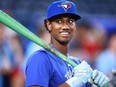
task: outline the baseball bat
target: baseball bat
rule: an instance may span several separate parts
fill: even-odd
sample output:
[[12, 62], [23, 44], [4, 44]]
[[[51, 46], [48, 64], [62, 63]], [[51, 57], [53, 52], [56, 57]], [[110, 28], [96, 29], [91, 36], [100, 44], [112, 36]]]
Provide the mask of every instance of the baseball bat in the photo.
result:
[[[48, 50], [59, 57], [60, 58], [65, 61], [69, 64], [73, 66], [74, 67], [78, 65], [76, 63], [72, 61], [64, 55], [59, 52], [53, 48], [48, 44], [33, 33], [30, 31], [25, 27], [17, 21], [11, 17], [1, 10], [0, 11], [0, 22], [8, 27], [18, 33], [22, 35], [35, 43], [44, 48], [47, 50]], [[106, 87], [105, 85], [104, 87]]]
[[30, 31], [25, 27], [14, 19], [1, 10], [0, 11], [0, 22], [8, 27], [18, 33], [22, 35], [35, 43], [46, 49], [55, 54], [62, 59], [67, 62], [71, 65], [75, 67], [77, 64], [73, 62], [65, 56], [51, 47], [49, 44], [45, 43], [45, 41], [44, 41], [37, 36], [33, 33]]

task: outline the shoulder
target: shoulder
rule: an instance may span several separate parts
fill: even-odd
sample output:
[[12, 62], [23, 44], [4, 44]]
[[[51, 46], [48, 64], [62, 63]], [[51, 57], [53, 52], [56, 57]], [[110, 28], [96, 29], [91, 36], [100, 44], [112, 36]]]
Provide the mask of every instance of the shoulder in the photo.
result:
[[47, 58], [49, 54], [46, 50], [39, 50], [35, 52], [28, 58], [26, 65], [28, 65], [30, 63], [36, 64], [34, 63], [38, 62], [36, 63], [46, 62], [48, 58]]
[[81, 60], [79, 58], [72, 56], [69, 55], [68, 58], [69, 58], [76, 63], [79, 64], [81, 63]]

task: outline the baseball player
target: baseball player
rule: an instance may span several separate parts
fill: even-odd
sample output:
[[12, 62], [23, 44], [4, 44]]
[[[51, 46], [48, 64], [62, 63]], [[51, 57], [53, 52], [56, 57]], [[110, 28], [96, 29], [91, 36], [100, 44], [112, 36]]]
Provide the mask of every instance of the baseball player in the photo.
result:
[[[45, 25], [51, 36], [51, 41], [50, 43], [51, 47], [52, 47], [66, 56], [77, 64], [78, 64], [75, 68], [70, 65], [66, 62], [59, 58], [54, 54], [44, 49], [43, 50], [39, 50], [33, 53], [28, 60], [26, 66], [26, 87], [92, 87], [92, 86], [88, 81], [91, 77], [97, 86], [104, 87], [104, 85], [109, 82], [109, 80], [107, 76], [106, 76], [101, 72], [97, 70], [93, 70], [90, 65], [86, 62], [84, 61], [80, 61], [80, 59], [73, 57], [68, 54], [68, 50], [69, 44], [70, 41], [73, 36], [74, 32], [76, 28], [76, 21], [80, 19], [80, 17], [77, 13], [77, 9], [76, 5], [72, 2], [64, 0], [59, 0], [61, 1], [56, 1], [50, 4], [48, 8], [47, 17], [45, 20]], [[105, 87], [108, 87], [108, 83], [107, 85]]]

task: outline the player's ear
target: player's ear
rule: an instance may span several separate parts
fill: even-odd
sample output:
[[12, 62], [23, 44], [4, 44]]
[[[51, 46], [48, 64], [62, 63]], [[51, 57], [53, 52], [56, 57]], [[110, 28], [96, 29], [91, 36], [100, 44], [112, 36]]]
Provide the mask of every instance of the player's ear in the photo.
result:
[[74, 30], [75, 32], [77, 28], [75, 24]]
[[49, 20], [45, 20], [44, 23], [48, 31], [51, 32], [51, 22]]

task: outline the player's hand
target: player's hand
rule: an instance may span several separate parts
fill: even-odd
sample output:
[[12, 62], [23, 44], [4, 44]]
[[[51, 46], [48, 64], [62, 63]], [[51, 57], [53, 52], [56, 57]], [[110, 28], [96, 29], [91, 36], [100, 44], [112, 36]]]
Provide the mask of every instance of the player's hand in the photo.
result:
[[95, 70], [94, 69], [92, 76], [92, 78], [95, 84], [96, 83], [98, 86], [103, 87], [108, 87], [109, 83], [109, 79], [106, 75], [99, 71]]
[[78, 65], [74, 68], [74, 77], [73, 77], [65, 82], [71, 87], [80, 87], [85, 84], [88, 80], [90, 78], [91, 78], [93, 70], [92, 69], [88, 63], [84, 61], [80, 64]]
[[83, 61], [81, 64], [77, 65], [74, 69], [74, 76], [75, 76], [83, 80], [84, 84], [85, 83], [87, 82], [89, 78], [91, 78], [93, 71], [91, 67], [87, 62]]

